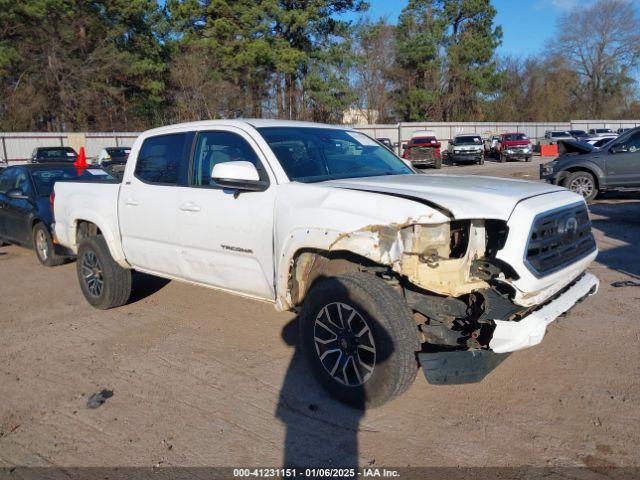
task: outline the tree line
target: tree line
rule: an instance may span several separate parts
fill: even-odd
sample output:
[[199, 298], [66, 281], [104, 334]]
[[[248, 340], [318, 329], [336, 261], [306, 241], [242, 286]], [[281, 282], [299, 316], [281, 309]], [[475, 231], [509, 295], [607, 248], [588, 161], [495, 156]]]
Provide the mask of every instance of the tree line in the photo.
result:
[[359, 109], [369, 122], [426, 121], [565, 121], [575, 118], [639, 118], [638, 67], [640, 60], [640, 19], [631, 0], [600, 0], [562, 15], [553, 38], [538, 55], [530, 57], [499, 56], [496, 52], [502, 41], [502, 28], [494, 22], [497, 12], [489, 0], [409, 0], [396, 22], [368, 19], [366, 0], [94, 0], [0, 0], [0, 130], [139, 130], [163, 124], [213, 118], [266, 117], [340, 123], [347, 109]]

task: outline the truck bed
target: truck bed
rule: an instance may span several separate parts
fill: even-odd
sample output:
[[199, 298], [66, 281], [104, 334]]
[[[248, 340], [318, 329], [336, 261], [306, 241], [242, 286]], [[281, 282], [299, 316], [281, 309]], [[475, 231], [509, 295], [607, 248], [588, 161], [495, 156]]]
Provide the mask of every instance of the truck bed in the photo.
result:
[[76, 232], [76, 225], [78, 221], [83, 220], [96, 224], [104, 235], [108, 243], [117, 242], [114, 232], [119, 232], [119, 228], [117, 212], [120, 183], [116, 180], [105, 179], [91, 182], [76, 181], [70, 182], [57, 182], [54, 188], [55, 196], [54, 210], [55, 234], [59, 244], [77, 253]]

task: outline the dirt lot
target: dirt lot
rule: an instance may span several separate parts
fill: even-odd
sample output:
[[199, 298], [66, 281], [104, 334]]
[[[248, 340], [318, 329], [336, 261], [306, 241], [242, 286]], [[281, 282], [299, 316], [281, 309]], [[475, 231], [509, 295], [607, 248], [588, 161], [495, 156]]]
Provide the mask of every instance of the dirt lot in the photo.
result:
[[[599, 199], [591, 208], [601, 254], [591, 270], [602, 280], [601, 292], [550, 326], [542, 345], [510, 356], [480, 384], [461, 386], [429, 386], [420, 374], [412, 389], [400, 399], [362, 415], [326, 397], [310, 378], [295, 349], [295, 316], [276, 313], [272, 306], [197, 287], [137, 276], [133, 301], [128, 306], [107, 312], [93, 310], [84, 300], [77, 285], [74, 263], [51, 269], [40, 267], [31, 251], [15, 247], [0, 248], [0, 466], [26, 465], [91, 466], [281, 466], [285, 464], [312, 466], [582, 466], [598, 472], [605, 466], [640, 466], [640, 322], [640, 200], [636, 197]], [[530, 164], [516, 163], [444, 168], [443, 173], [477, 173], [536, 179], [538, 160]], [[98, 409], [86, 408], [88, 396], [103, 389], [113, 390], [113, 395]]]

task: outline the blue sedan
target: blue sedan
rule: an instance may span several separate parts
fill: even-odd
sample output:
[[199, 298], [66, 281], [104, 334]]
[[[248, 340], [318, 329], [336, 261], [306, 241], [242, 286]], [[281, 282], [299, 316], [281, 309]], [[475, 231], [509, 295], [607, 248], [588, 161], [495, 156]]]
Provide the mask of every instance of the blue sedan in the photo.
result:
[[78, 169], [71, 165], [63, 165], [59, 164], [34, 164], [11, 166], [0, 171], [0, 244], [7, 243], [33, 248], [39, 261], [46, 266], [60, 265], [73, 255], [55, 243], [52, 231], [53, 218], [52, 203], [53, 187], [57, 181], [72, 181], [81, 179], [82, 181], [113, 182], [117, 181], [110, 174], [99, 168]]

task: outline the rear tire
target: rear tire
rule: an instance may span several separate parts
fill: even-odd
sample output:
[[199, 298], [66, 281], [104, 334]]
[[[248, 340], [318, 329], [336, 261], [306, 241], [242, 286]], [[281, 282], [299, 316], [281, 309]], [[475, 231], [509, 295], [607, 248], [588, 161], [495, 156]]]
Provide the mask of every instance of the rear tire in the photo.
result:
[[589, 203], [593, 201], [598, 195], [598, 189], [596, 181], [594, 177], [590, 172], [578, 171], [570, 174], [564, 182], [564, 186], [575, 193], [582, 195], [586, 202]]
[[43, 223], [39, 222], [34, 227], [32, 231], [32, 239], [33, 247], [36, 253], [37, 258], [41, 264], [48, 267], [52, 267], [60, 265], [65, 262], [65, 258], [56, 254], [52, 236], [47, 226]]
[[351, 273], [330, 277], [324, 277], [315, 282], [306, 296], [299, 321], [301, 349], [314, 375], [325, 390], [338, 399], [357, 408], [380, 406], [405, 392], [414, 381], [418, 366], [415, 353], [421, 348], [416, 324], [409, 308], [400, 295], [381, 279], [371, 274]]
[[77, 274], [81, 289], [87, 301], [96, 308], [104, 310], [122, 306], [128, 301], [131, 291], [131, 271], [118, 265], [112, 257], [105, 240], [102, 235], [85, 238], [81, 243], [78, 251], [77, 264]]

